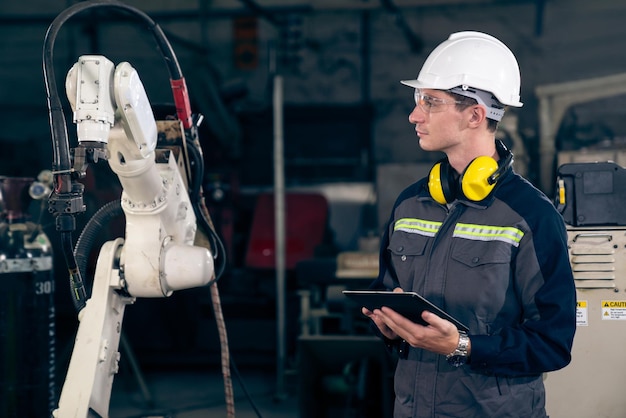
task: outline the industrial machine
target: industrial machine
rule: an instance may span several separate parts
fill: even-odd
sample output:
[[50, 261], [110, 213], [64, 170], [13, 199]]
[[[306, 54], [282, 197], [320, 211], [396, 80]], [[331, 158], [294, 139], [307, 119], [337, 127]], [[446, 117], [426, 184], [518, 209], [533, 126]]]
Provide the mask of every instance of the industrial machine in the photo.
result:
[[[219, 261], [224, 259], [221, 243], [214, 230], [203, 200], [201, 186], [203, 165], [197, 130], [201, 119], [191, 114], [185, 82], [174, 54], [162, 31], [150, 18], [138, 10], [116, 1], [80, 2], [59, 15], [49, 27], [44, 46], [44, 74], [47, 88], [54, 155], [53, 190], [49, 198], [49, 211], [55, 216], [57, 231], [61, 233], [62, 250], [68, 265], [73, 299], [80, 321], [70, 362], [57, 409], [52, 413], [56, 418], [77, 417], [107, 417], [112, 386], [120, 358], [118, 350], [125, 308], [139, 298], [163, 298], [179, 290], [210, 285], [214, 304], [219, 306], [216, 282], [221, 272]], [[149, 100], [136, 70], [127, 61], [115, 65], [103, 55], [82, 55], [67, 74], [65, 88], [77, 129], [78, 146], [70, 152], [64, 115], [54, 79], [52, 52], [55, 37], [62, 23], [83, 10], [101, 6], [114, 7], [143, 20], [154, 34], [169, 70], [178, 119], [157, 125]], [[105, 207], [94, 216], [105, 218], [121, 207], [126, 220], [125, 236], [104, 243], [99, 252], [92, 287], [88, 289], [84, 282], [85, 268], [78, 246], [74, 249], [71, 234], [75, 227], [74, 215], [85, 211], [82, 196], [84, 186], [77, 181], [85, 175], [88, 165], [105, 159], [122, 185], [121, 199], [111, 208]], [[178, 131], [180, 140], [174, 146], [159, 147], [157, 136], [167, 137], [169, 131]], [[223, 370], [227, 396], [231, 392], [228, 370]], [[225, 357], [222, 367], [228, 367], [229, 361]], [[229, 413], [235, 410], [226, 400]]]
[[611, 161], [563, 164], [557, 171], [557, 191], [555, 203], [563, 215], [567, 225], [569, 252], [577, 293], [577, 328], [572, 353], [572, 363], [561, 370], [547, 373], [545, 379], [547, 399], [546, 409], [551, 418], [585, 418], [589, 417], [608, 418], [625, 416], [626, 400], [623, 395], [623, 375], [626, 370], [619, 358], [626, 339], [626, 219], [623, 215], [623, 209], [626, 204], [626, 170]]
[[56, 316], [54, 300], [55, 294], [52, 245], [40, 224], [32, 221], [28, 210], [32, 199], [45, 199], [47, 185], [32, 178], [0, 176], [0, 278], [3, 288], [0, 294], [0, 399], [0, 416], [10, 418], [24, 416], [49, 416], [56, 404], [56, 329], [55, 322]]
[[572, 353], [572, 362], [562, 370], [546, 374], [547, 412], [551, 418], [584, 418], [588, 417], [609, 418], [623, 416], [626, 409], [626, 400], [623, 395], [623, 379], [624, 366], [619, 359], [626, 336], [626, 263], [626, 227], [568, 227], [568, 241], [570, 245], [570, 256], [577, 288], [577, 328]]

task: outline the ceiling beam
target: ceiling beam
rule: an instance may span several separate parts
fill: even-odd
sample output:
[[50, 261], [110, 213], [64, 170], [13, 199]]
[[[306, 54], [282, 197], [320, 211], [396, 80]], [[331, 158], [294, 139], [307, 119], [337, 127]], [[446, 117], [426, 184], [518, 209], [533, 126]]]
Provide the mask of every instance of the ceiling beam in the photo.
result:
[[[388, 7], [379, 0], [263, 0], [263, 6], [264, 10], [295, 7], [303, 7], [315, 10], [361, 10], [384, 9]], [[395, 7], [405, 9], [429, 7], [463, 6], [482, 5], [500, 5], [509, 3], [514, 4], [522, 2], [534, 3], [538, 0], [394, 0], [393, 2]], [[243, 1], [239, 0], [211, 0], [211, 9], [220, 10], [230, 10], [240, 8]]]

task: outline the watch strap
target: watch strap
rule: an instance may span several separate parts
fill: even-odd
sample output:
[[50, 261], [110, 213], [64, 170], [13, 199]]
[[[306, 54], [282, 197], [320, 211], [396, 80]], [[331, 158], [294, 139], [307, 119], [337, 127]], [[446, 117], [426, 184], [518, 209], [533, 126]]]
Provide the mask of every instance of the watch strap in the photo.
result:
[[469, 338], [467, 334], [463, 331], [459, 331], [459, 339], [458, 344], [455, 350], [451, 353], [446, 356], [448, 363], [454, 366], [458, 367], [466, 363], [468, 358]]

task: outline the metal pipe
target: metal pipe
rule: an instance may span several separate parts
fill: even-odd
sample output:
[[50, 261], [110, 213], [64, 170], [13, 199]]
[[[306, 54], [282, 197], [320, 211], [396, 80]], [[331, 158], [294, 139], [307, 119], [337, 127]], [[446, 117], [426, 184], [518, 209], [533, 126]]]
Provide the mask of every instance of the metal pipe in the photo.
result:
[[283, 139], [283, 77], [275, 74], [273, 82], [274, 165], [274, 194], [275, 216], [275, 250], [276, 284], [277, 295], [276, 304], [277, 326], [277, 398], [284, 398], [284, 381], [286, 352], [285, 335], [285, 310], [286, 288], [285, 283], [286, 279], [285, 270], [286, 263], [285, 232], [286, 215], [285, 208], [285, 192]]

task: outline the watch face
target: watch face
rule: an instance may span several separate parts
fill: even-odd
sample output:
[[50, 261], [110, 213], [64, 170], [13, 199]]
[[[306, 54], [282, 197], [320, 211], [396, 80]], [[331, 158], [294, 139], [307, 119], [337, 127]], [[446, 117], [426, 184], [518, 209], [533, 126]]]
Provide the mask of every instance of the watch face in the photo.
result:
[[450, 356], [447, 360], [450, 365], [457, 367], [464, 365], [466, 363], [467, 357], [462, 355], [452, 355], [454, 356]]

